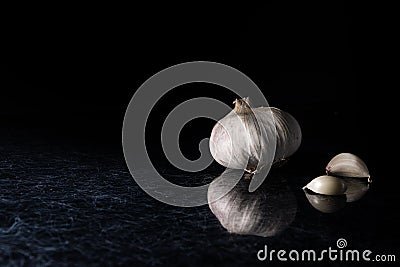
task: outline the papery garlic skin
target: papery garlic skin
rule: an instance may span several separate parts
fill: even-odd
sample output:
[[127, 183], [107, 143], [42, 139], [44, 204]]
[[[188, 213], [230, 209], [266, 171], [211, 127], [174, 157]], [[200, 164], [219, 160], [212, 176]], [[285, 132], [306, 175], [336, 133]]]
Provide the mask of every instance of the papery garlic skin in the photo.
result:
[[297, 121], [289, 114], [276, 108], [264, 107], [250, 108], [247, 98], [235, 100], [235, 109], [229, 113], [216, 124], [212, 131], [210, 139], [210, 151], [215, 160], [222, 165], [229, 168], [238, 169], [244, 169], [251, 172], [285, 159], [293, 154], [299, 147], [301, 142], [302, 136], [300, 127]]
[[298, 149], [301, 143], [302, 138], [302, 134], [300, 126], [295, 118], [288, 113], [274, 107], [268, 108], [260, 107], [262, 108], [256, 108], [255, 111], [257, 113], [268, 113], [268, 109], [272, 110], [273, 119], [274, 117], [277, 136], [277, 145], [275, 154], [275, 158], [274, 162], [279, 162], [277, 161], [283, 160], [294, 154]]

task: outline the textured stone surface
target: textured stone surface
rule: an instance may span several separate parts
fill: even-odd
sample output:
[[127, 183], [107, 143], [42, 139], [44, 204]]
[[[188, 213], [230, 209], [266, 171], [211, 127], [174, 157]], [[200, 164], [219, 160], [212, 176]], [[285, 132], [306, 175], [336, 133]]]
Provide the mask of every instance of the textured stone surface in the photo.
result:
[[[129, 174], [120, 151], [115, 152], [104, 152], [99, 148], [79, 151], [67, 146], [45, 145], [41, 144], [21, 145], [9, 142], [0, 148], [0, 265], [10, 266], [31, 265], [49, 266], [78, 265], [126, 265], [132, 266], [147, 265], [240, 266], [258, 263], [262, 265], [266, 264], [257, 261], [256, 253], [267, 244], [271, 249], [282, 249], [309, 248], [322, 249], [336, 246], [336, 240], [341, 237], [346, 238], [352, 248], [369, 249], [390, 247], [392, 243], [369, 229], [376, 229], [380, 220], [376, 218], [377, 211], [382, 203], [377, 196], [370, 192], [361, 200], [334, 214], [322, 214], [310, 207], [301, 189], [308, 177], [294, 177], [293, 172], [296, 165], [287, 164], [287, 176], [298, 202], [298, 209], [295, 221], [282, 233], [276, 236], [267, 238], [230, 234], [219, 223], [207, 206], [192, 208], [182, 208], [169, 206], [152, 199], [139, 188]], [[196, 177], [204, 182], [210, 181], [215, 175], [204, 175]], [[170, 172], [170, 176], [179, 179], [179, 175]]]

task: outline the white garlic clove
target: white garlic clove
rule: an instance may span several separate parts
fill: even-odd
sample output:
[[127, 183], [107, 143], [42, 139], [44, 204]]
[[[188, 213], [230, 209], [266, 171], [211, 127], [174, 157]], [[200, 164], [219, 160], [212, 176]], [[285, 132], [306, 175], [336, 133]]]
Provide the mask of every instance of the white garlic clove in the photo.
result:
[[347, 190], [346, 190], [345, 194], [347, 198], [347, 202], [353, 202], [358, 200], [362, 198], [367, 192], [369, 188], [369, 184], [365, 179], [353, 178], [343, 178], [347, 186]]
[[326, 171], [328, 175], [338, 176], [342, 177], [359, 178], [368, 178], [368, 181], [370, 181], [370, 175], [367, 167], [365, 163], [357, 156], [353, 154], [349, 153], [341, 153], [332, 158], [326, 167]]
[[320, 176], [314, 179], [304, 187], [302, 188], [304, 189], [308, 189], [316, 193], [326, 195], [339, 195], [344, 194], [347, 188], [346, 184], [345, 183], [342, 179], [331, 176], [323, 175], [325, 176]]
[[333, 213], [338, 211], [345, 207], [346, 201], [346, 196], [344, 195], [337, 195], [333, 196], [323, 195], [313, 193], [306, 190], [304, 190], [306, 196], [310, 204], [316, 209], [321, 212], [326, 213]]

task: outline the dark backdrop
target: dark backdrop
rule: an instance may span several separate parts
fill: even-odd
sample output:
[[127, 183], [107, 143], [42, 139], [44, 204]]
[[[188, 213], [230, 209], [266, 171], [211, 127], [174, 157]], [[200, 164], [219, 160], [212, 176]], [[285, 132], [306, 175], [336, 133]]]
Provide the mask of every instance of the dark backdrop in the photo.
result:
[[[356, 153], [369, 162], [372, 169], [377, 169], [372, 151], [371, 124], [371, 109], [372, 99], [364, 88], [369, 74], [365, 73], [365, 61], [361, 60], [366, 51], [358, 39], [359, 27], [358, 20], [351, 8], [342, 4], [269, 3], [260, 5], [198, 3], [193, 5], [171, 4], [126, 5], [122, 6], [92, 5], [60, 6], [28, 6], [6, 7], [3, 19], [3, 44], [1, 66], [0, 114], [3, 122], [2, 131], [8, 133], [18, 128], [27, 143], [35, 139], [59, 142], [83, 143], [112, 148], [121, 149], [121, 128], [125, 110], [136, 89], [153, 74], [169, 66], [188, 61], [205, 60], [223, 63], [238, 69], [250, 77], [263, 91], [270, 104], [290, 112], [300, 121], [304, 135], [304, 153], [312, 154], [319, 149], [314, 143], [316, 139], [335, 146], [337, 153], [346, 151]], [[175, 105], [194, 96], [204, 96], [217, 98], [231, 105], [234, 96], [224, 89], [213, 85], [201, 84], [192, 84], [176, 88], [163, 98], [152, 113], [150, 137], [159, 140], [159, 128], [164, 118]], [[213, 122], [199, 119], [183, 130], [182, 139], [192, 140], [185, 145], [197, 151], [197, 144], [193, 141], [209, 136]], [[325, 158], [315, 157], [319, 165], [332, 155]], [[155, 141], [154, 147], [159, 147]]]

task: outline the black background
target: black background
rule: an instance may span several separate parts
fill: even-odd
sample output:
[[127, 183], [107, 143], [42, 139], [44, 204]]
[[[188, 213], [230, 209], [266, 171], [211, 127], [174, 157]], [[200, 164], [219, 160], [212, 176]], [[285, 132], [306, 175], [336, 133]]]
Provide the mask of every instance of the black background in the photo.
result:
[[361, 101], [357, 100], [357, 65], [354, 61], [355, 45], [352, 17], [343, 5], [306, 6], [302, 4], [245, 6], [241, 5], [202, 5], [186, 6], [168, 5], [157, 5], [121, 7], [96, 6], [26, 7], [11, 10], [5, 21], [4, 54], [1, 71], [3, 87], [1, 101], [1, 111], [12, 113], [32, 111], [42, 112], [47, 117], [83, 112], [103, 112], [116, 114], [124, 110], [135, 90], [150, 76], [166, 67], [187, 61], [206, 60], [224, 63], [241, 70], [253, 79], [264, 92], [271, 105], [289, 108], [293, 105], [308, 107], [320, 105], [339, 112], [358, 111], [361, 107]]
[[[5, 125], [13, 125], [39, 139], [90, 143], [120, 148], [122, 122], [125, 110], [136, 89], [152, 75], [169, 66], [187, 61], [206, 60], [227, 64], [245, 73], [261, 88], [271, 106], [275, 106], [293, 114], [301, 124], [305, 141], [317, 138], [337, 146], [338, 152], [347, 151], [355, 153], [367, 160], [372, 154], [371, 129], [375, 123], [371, 117], [375, 112], [365, 85], [369, 83], [364, 56], [367, 50], [359, 36], [363, 29], [352, 7], [341, 4], [290, 3], [253, 5], [233, 4], [205, 4], [183, 5], [160, 4], [120, 6], [95, 5], [61, 6], [25, 6], [5, 8], [3, 41], [4, 46], [0, 73], [1, 77], [0, 112]], [[175, 105], [194, 96], [213, 97], [231, 105], [234, 96], [224, 89], [205, 84], [194, 84], [176, 88], [159, 102], [148, 124], [160, 126], [164, 118]], [[182, 141], [187, 136], [201, 139], [209, 135], [213, 123], [198, 119], [182, 133]], [[151, 138], [158, 138], [158, 128], [149, 131]]]

